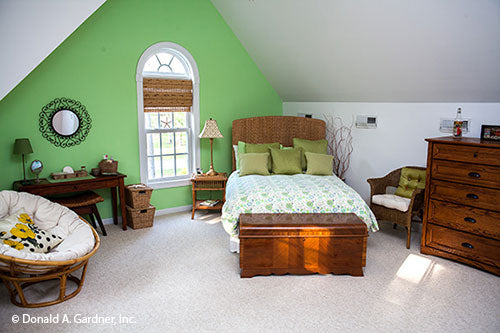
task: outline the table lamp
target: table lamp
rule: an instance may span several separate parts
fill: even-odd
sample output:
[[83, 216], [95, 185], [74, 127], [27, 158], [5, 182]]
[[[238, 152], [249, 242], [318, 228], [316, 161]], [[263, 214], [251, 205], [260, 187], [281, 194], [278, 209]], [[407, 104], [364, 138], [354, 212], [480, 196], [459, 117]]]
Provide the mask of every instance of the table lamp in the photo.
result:
[[34, 152], [33, 151], [32, 147], [28, 138], [20, 138], [22, 139], [17, 139], [15, 140], [14, 149], [14, 154], [18, 155], [22, 155], [23, 175], [23, 183], [26, 183], [25, 166], [25, 154], [29, 154]]
[[211, 118], [208, 120], [206, 120], [204, 127], [202, 131], [199, 136], [201, 138], [209, 138], [210, 140], [211, 158], [210, 168], [208, 172], [207, 171], [207, 175], [212, 176], [216, 176], [218, 173], [214, 170], [213, 165], [213, 139], [216, 138], [223, 138], [223, 136], [219, 130], [218, 127], [217, 122]]

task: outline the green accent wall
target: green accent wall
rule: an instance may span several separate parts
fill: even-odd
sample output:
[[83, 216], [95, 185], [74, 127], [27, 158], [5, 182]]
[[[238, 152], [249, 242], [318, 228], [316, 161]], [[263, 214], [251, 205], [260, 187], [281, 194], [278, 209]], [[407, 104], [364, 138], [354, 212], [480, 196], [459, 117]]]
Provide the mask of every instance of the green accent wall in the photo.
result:
[[[200, 76], [200, 127], [209, 116], [216, 119], [224, 138], [214, 140], [214, 163], [216, 170], [231, 172], [231, 122], [235, 119], [255, 116], [282, 115], [282, 101], [258, 68], [239, 41], [209, 0], [108, 0], [13, 90], [0, 103], [0, 189], [11, 189], [13, 181], [22, 178], [21, 157], [12, 154], [15, 138], [29, 137], [35, 153], [27, 155], [27, 168], [33, 159], [39, 159], [45, 164], [41, 177], [48, 177], [51, 172], [60, 171], [63, 166], [69, 165], [76, 169], [83, 165], [89, 170], [97, 165], [105, 152], [119, 161], [119, 171], [128, 175], [126, 183], [140, 183], [137, 113], [136, 66], [141, 54], [151, 45], [164, 41], [180, 44], [189, 51], [197, 62]], [[92, 119], [92, 128], [86, 140], [79, 145], [67, 148], [56, 147], [43, 138], [38, 127], [40, 109], [53, 99], [59, 97], [66, 97], [80, 101], [87, 109]], [[191, 204], [190, 186], [153, 191], [152, 204], [161, 209]], [[202, 169], [207, 170], [210, 162], [210, 149], [208, 140], [201, 140]], [[111, 217], [110, 191], [97, 191], [108, 199], [99, 206], [102, 217]], [[30, 179], [34, 176], [27, 170]]]

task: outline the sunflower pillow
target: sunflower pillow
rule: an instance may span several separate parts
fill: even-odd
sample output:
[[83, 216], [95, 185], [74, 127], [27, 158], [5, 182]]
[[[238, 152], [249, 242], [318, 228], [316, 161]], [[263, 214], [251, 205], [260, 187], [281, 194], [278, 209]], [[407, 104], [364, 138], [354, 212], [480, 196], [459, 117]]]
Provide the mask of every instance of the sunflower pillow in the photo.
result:
[[34, 224], [32, 219], [28, 214], [21, 212], [9, 216], [6, 218], [0, 221], [0, 243], [21, 251], [39, 253], [47, 253], [61, 242], [62, 242], [62, 238], [39, 228]]

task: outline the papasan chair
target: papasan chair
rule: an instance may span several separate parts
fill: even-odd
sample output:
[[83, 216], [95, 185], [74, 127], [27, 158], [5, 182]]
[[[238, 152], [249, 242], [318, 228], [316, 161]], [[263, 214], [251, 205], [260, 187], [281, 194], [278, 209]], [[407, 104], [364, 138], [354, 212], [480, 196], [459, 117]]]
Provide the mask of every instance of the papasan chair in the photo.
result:
[[[99, 247], [100, 241], [96, 231], [84, 220], [68, 208], [52, 202], [42, 197], [23, 192], [5, 191], [0, 191], [0, 225], [5, 227], [0, 233], [0, 259], [0, 277], [9, 291], [11, 302], [18, 306], [31, 308], [47, 306], [57, 304], [67, 300], [77, 295], [83, 286], [87, 265], [90, 257], [94, 255]], [[25, 291], [29, 286], [42, 283], [49, 280], [59, 280], [59, 291], [55, 299], [36, 303], [28, 301]], [[48, 247], [42, 251], [51, 250], [46, 253], [41, 253], [41, 243], [37, 243], [37, 238], [50, 240], [55, 242], [52, 237], [59, 243], [52, 248]], [[66, 288], [68, 280], [76, 283], [76, 289], [67, 295]], [[16, 227], [9, 229], [5, 221], [15, 218]], [[82, 274], [78, 277], [71, 274], [80, 269]], [[5, 240], [10, 234], [5, 234], [12, 231], [12, 236]], [[29, 236], [22, 236], [27, 232]]]

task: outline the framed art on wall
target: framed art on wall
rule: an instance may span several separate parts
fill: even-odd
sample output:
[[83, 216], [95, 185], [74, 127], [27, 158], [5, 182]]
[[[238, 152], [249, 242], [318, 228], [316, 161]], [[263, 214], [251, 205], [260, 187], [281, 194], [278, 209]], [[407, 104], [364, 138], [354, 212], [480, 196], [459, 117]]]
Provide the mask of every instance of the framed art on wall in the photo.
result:
[[482, 125], [481, 128], [481, 139], [484, 140], [496, 141], [500, 142], [500, 125]]

